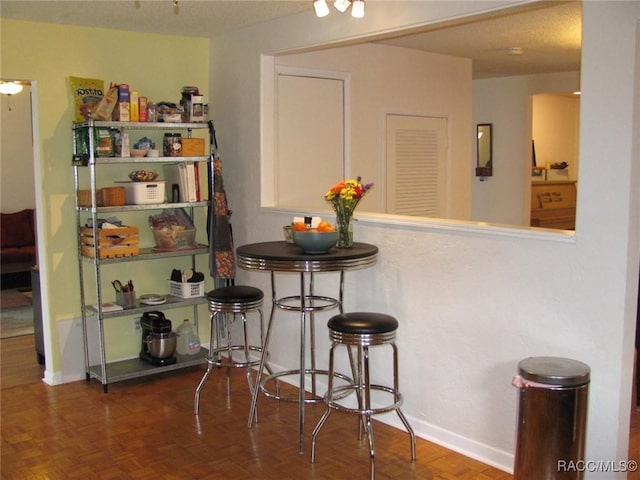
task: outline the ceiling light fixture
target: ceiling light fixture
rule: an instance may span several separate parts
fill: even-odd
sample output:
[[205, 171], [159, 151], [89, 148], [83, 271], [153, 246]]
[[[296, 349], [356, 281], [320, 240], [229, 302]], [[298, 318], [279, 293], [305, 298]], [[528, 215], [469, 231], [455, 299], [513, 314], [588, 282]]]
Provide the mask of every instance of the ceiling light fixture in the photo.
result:
[[363, 18], [365, 13], [365, 0], [353, 0], [352, 5], [352, 14], [351, 12], [352, 17], [357, 18]]
[[8, 82], [0, 81], [0, 94], [12, 95], [20, 93], [23, 89], [23, 85], [18, 82]]
[[315, 0], [313, 3], [314, 9], [317, 17], [321, 18], [326, 16], [330, 14], [329, 8], [326, 2], [326, 0]]
[[351, 5], [351, 1], [349, 0], [335, 0], [334, 5], [334, 6], [340, 13], [344, 13], [349, 7]]
[[[365, 11], [365, 0], [334, 0], [334, 7], [341, 13], [346, 12], [351, 6], [351, 16], [355, 18], [360, 18], [364, 17]], [[320, 18], [329, 15], [330, 11], [326, 0], [314, 0], [313, 4], [316, 16]]]

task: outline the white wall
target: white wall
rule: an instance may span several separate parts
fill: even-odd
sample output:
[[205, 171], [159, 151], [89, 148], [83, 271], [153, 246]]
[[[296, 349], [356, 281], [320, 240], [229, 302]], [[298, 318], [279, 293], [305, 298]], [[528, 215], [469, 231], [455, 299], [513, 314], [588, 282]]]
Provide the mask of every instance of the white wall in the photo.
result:
[[26, 85], [21, 93], [9, 96], [0, 94], [0, 106], [1, 110], [0, 123], [0, 132], [1, 138], [0, 145], [0, 210], [4, 213], [9, 213], [35, 207], [34, 167], [32, 137], [30, 87]]
[[[381, 251], [376, 267], [347, 274], [346, 308], [379, 311], [396, 315], [400, 322], [401, 387], [405, 396], [404, 410], [419, 435], [508, 470], [513, 466], [517, 391], [510, 384], [519, 361], [527, 356], [558, 355], [582, 360], [592, 367], [586, 458], [596, 460], [620, 460], [627, 459], [628, 433], [640, 235], [638, 208], [638, 146], [634, 137], [634, 119], [638, 118], [637, 86], [636, 27], [640, 14], [639, 2], [584, 2], [580, 162], [577, 229], [575, 235], [432, 220], [411, 220], [361, 214], [356, 231], [357, 240], [377, 244]], [[319, 21], [309, 12], [212, 39], [211, 86], [214, 113], [237, 244], [281, 238], [281, 225], [290, 220], [290, 213], [260, 208], [261, 142], [260, 55], [413, 26], [499, 6], [500, 2], [442, 2], [370, 2], [364, 23], [336, 14]], [[274, 363], [292, 367], [297, 364], [295, 348], [298, 321], [282, 322], [270, 349]], [[238, 281], [270, 290], [267, 274], [239, 271]], [[586, 478], [624, 478], [624, 474], [587, 473]], [[281, 293], [296, 292], [296, 281], [284, 282]], [[318, 333], [320, 353], [325, 351], [328, 340]], [[328, 286], [329, 275], [318, 280], [317, 291]], [[601, 169], [604, 157], [616, 168]], [[317, 322], [321, 327], [327, 316], [318, 315]], [[510, 132], [509, 125], [497, 131]]]
[[[578, 167], [579, 119], [579, 95], [536, 94], [532, 98], [532, 137], [535, 141], [536, 155], [536, 165], [543, 167], [550, 164], [565, 162], [569, 165], [563, 170], [553, 169], [547, 171], [547, 180], [570, 180], [575, 181]], [[542, 180], [542, 176], [537, 180]]]
[[576, 72], [510, 77], [477, 80], [473, 81], [473, 123], [493, 123], [493, 176], [481, 182], [478, 177], [473, 180], [473, 197], [472, 216], [473, 220], [512, 225], [528, 226], [530, 221], [530, 209], [532, 102], [532, 95], [539, 93], [549, 93], [574, 91], [580, 89], [580, 72]]
[[471, 216], [470, 161], [473, 141], [468, 133], [471, 126], [471, 63], [469, 59], [447, 56], [403, 48], [376, 44], [365, 44], [276, 57], [275, 64], [343, 72], [349, 75], [351, 88], [349, 110], [351, 124], [348, 176], [353, 177], [360, 175], [365, 182], [373, 181], [377, 186], [367, 195], [358, 208], [358, 211], [385, 212], [386, 114], [398, 114], [447, 118], [447, 156], [448, 218], [469, 220]]

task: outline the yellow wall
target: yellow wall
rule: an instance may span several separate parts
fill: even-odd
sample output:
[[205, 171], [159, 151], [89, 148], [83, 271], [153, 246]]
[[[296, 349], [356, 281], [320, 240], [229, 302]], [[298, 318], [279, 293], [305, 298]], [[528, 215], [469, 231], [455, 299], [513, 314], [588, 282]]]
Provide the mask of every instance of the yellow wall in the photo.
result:
[[[105, 83], [126, 83], [153, 101], [179, 101], [181, 87], [195, 84], [208, 101], [209, 69], [209, 39], [150, 34], [0, 19], [1, 37], [1, 77], [36, 81], [38, 89], [38, 124], [40, 141], [42, 185], [36, 185], [36, 190], [42, 192], [44, 228], [39, 232], [47, 253], [39, 259], [41, 265], [46, 262], [49, 275], [49, 309], [54, 349], [52, 353], [53, 365], [47, 365], [47, 370], [60, 371], [61, 353], [54, 347], [65, 342], [58, 338], [56, 323], [80, 317], [80, 303], [73, 190], [71, 128], [74, 115], [68, 76], [103, 79]], [[167, 279], [172, 265], [150, 265], [157, 262], [136, 263], [122, 273], [123, 277], [144, 266], [153, 272], [145, 285], [149, 291], [155, 281], [160, 292], [168, 291]], [[110, 340], [112, 357], [135, 355], [136, 341], [130, 334], [124, 341]], [[129, 322], [123, 332], [131, 333]]]

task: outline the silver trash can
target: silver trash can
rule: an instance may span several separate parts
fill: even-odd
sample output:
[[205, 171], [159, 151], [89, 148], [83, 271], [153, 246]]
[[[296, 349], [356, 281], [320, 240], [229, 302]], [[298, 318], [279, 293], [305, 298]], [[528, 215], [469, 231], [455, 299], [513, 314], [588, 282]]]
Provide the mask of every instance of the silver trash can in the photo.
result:
[[522, 360], [518, 365], [518, 373], [513, 380], [513, 385], [519, 389], [517, 437], [515, 456], [514, 480], [578, 480], [583, 478], [583, 473], [579, 467], [584, 460], [586, 424], [590, 375], [590, 367], [584, 363], [570, 359], [557, 357], [532, 357]]

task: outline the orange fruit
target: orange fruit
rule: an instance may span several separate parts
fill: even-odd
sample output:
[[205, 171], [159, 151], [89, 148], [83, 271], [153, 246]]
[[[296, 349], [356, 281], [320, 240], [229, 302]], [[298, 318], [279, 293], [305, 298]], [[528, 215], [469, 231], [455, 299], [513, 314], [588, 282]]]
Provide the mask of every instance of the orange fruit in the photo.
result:
[[293, 230], [296, 231], [303, 232], [307, 230], [306, 225], [304, 222], [297, 222], [293, 223]]
[[325, 221], [321, 221], [317, 226], [317, 230], [320, 232], [324, 232], [335, 231], [334, 227], [329, 222]]

